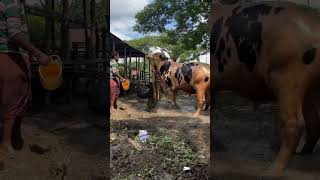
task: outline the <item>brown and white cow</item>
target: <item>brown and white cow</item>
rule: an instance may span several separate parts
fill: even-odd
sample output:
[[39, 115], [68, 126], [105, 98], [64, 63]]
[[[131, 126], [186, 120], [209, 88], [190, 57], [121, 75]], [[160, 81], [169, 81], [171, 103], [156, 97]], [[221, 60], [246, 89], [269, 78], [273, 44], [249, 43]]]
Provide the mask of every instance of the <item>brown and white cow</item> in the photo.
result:
[[211, 28], [210, 46], [211, 60], [211, 73], [213, 74], [212, 83], [215, 91], [224, 90], [232, 90], [258, 103], [276, 100], [280, 107], [279, 117], [281, 130], [280, 135], [281, 143], [280, 150], [268, 174], [274, 176], [281, 176], [285, 169], [290, 158], [295, 151], [304, 129], [306, 130], [306, 142], [301, 153], [311, 153], [319, 138], [320, 134], [320, 121], [317, 109], [320, 102], [320, 33], [320, 23], [319, 16], [293, 3], [285, 2], [268, 2], [245, 4], [223, 5], [219, 3], [212, 4], [209, 17], [209, 24]]
[[146, 58], [153, 62], [154, 69], [161, 73], [160, 84], [164, 90], [168, 89], [171, 95], [172, 101], [175, 106], [178, 107], [176, 103], [176, 96], [178, 91], [182, 90], [190, 94], [196, 94], [197, 99], [198, 103], [198, 108], [194, 116], [200, 115], [201, 111], [205, 109], [205, 104], [210, 100], [209, 96], [210, 88], [210, 66], [207, 64], [196, 62], [178, 63], [173, 60], [166, 58], [163, 52], [157, 52], [153, 53], [146, 54]]

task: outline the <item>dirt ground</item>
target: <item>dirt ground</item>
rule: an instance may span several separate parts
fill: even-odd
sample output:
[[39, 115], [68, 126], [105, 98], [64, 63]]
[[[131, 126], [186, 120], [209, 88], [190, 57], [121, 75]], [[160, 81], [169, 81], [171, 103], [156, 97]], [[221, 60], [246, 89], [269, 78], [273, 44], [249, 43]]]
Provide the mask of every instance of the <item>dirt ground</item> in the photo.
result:
[[[213, 155], [214, 159], [211, 172], [214, 172], [214, 179], [220, 180], [221, 179], [257, 179], [268, 167], [274, 159], [277, 152], [275, 147], [276, 137], [276, 114], [278, 107], [274, 104], [265, 104], [256, 111], [253, 110], [252, 103], [245, 99], [237, 96], [228, 91], [217, 94], [217, 104], [214, 111], [214, 122], [212, 122], [214, 128], [213, 135], [214, 136]], [[320, 149], [318, 144], [314, 153], [310, 155], [301, 156], [296, 155], [290, 160], [288, 169], [286, 170], [285, 175], [282, 179], [295, 180], [320, 180]]]
[[[147, 105], [147, 99], [142, 99], [133, 95], [120, 98], [118, 105], [119, 107], [117, 111], [111, 115], [111, 165], [112, 179], [165, 179], [207, 179], [208, 165], [210, 155], [209, 150], [210, 135], [209, 130], [210, 126], [209, 111], [206, 111], [203, 115], [198, 118], [193, 118], [195, 100], [194, 96], [185, 95], [180, 92], [177, 102], [181, 109], [174, 109], [169, 107], [168, 100], [164, 97], [159, 103], [158, 109], [157, 113], [150, 113], [146, 111]], [[146, 143], [141, 143], [138, 137], [139, 130], [147, 130], [149, 135]], [[190, 167], [189, 171], [183, 171], [183, 167]]]
[[96, 114], [88, 110], [87, 106], [85, 101], [77, 101], [70, 105], [54, 105], [36, 112], [32, 110], [23, 121], [22, 131], [25, 142], [23, 150], [15, 152], [13, 156], [6, 160], [4, 167], [1, 167], [0, 176], [0, 180], [24, 180], [28, 179], [37, 180], [100, 180], [107, 179], [108, 175], [107, 168], [108, 157], [106, 153], [106, 132], [102, 125], [105, 121], [105, 117]]

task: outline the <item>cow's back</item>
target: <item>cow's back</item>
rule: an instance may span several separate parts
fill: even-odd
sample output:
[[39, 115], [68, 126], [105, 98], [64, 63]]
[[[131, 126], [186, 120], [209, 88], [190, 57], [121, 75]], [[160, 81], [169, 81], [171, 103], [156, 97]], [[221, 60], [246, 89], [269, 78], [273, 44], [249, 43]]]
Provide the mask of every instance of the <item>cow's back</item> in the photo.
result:
[[[316, 32], [319, 32], [319, 17], [315, 14], [307, 11], [300, 6], [287, 2], [260, 2], [260, 3], [241, 5], [237, 4], [233, 5], [216, 5], [212, 6], [209, 23], [211, 23], [210, 54], [211, 52], [213, 60], [211, 62], [214, 67], [216, 76], [223, 79], [227, 79], [232, 82], [222, 82], [226, 84], [235, 84], [235, 81], [240, 78], [244, 81], [254, 81], [260, 78], [265, 78], [269, 69], [286, 64], [289, 56], [300, 56], [303, 62], [303, 56], [310, 47], [317, 46], [319, 38]], [[229, 77], [225, 78], [220, 74], [228, 74]], [[253, 77], [252, 73], [257, 73]], [[266, 85], [259, 84], [261, 87]]]

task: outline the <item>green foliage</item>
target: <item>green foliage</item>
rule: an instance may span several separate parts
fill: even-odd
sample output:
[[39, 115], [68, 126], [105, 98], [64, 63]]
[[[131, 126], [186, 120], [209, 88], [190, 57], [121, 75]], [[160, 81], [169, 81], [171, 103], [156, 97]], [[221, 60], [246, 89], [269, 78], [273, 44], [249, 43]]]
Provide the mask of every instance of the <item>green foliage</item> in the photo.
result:
[[30, 40], [32, 42], [37, 46], [39, 47], [42, 46], [44, 38], [45, 28], [45, 22], [43, 17], [28, 15], [28, 24]]
[[[209, 8], [209, 4], [212, 0], [202, 0], [198, 1], [188, 0], [181, 1], [183, 0], [155, 0], [155, 1], [146, 6], [142, 11], [136, 14], [136, 25], [134, 26], [134, 30], [143, 33], [157, 32], [162, 34], [165, 33], [168, 39], [168, 43], [173, 46], [177, 46], [178, 49], [191, 50], [195, 50], [199, 48], [203, 50], [207, 50], [208, 46], [208, 36], [207, 32], [208, 30], [207, 23]], [[174, 25], [174, 28], [171, 26]]]
[[199, 48], [193, 49], [186, 49], [182, 42], [175, 42], [166, 34], [161, 34], [163, 35], [155, 36], [148, 36], [138, 39], [127, 41], [128, 44], [133, 47], [143, 52], [148, 53], [152, 47], [158, 47], [167, 49], [169, 54], [170, 54], [171, 58], [179, 59], [181, 63], [182, 62], [197, 59], [202, 54], [203, 50], [203, 49]]

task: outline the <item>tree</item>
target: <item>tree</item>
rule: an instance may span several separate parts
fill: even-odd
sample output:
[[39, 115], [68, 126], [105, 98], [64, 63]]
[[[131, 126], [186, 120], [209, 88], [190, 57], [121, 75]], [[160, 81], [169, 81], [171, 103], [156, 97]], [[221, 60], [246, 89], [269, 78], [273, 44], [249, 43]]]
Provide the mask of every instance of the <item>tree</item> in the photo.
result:
[[127, 41], [128, 44], [133, 47], [141, 51], [146, 53], [150, 51], [152, 47], [158, 47], [167, 49], [169, 54], [170, 54], [171, 58], [175, 59], [179, 59], [180, 62], [188, 61], [193, 59], [197, 59], [200, 55], [203, 49], [199, 48], [188, 50], [189, 49], [184, 49], [184, 46], [180, 43], [176, 43], [173, 45], [169, 37], [165, 34], [160, 34], [162, 35], [154, 36], [148, 36], [138, 39]]
[[155, 1], [146, 6], [142, 11], [137, 13], [135, 17], [136, 19], [136, 24], [133, 29], [138, 32], [146, 34], [146, 33], [155, 32], [166, 35], [166, 43], [169, 44], [178, 49], [182, 49], [188, 51], [194, 51], [199, 49], [204, 50], [208, 50], [208, 30], [207, 23], [209, 8], [209, 4], [212, 0], [200, 0], [196, 1], [192, 0], [155, 0]]
[[45, 25], [44, 18], [42, 17], [37, 16], [33, 16], [29, 15], [28, 18], [28, 22], [29, 34], [31, 42], [32, 42], [38, 47], [39, 47], [43, 46], [44, 34], [44, 29]]

